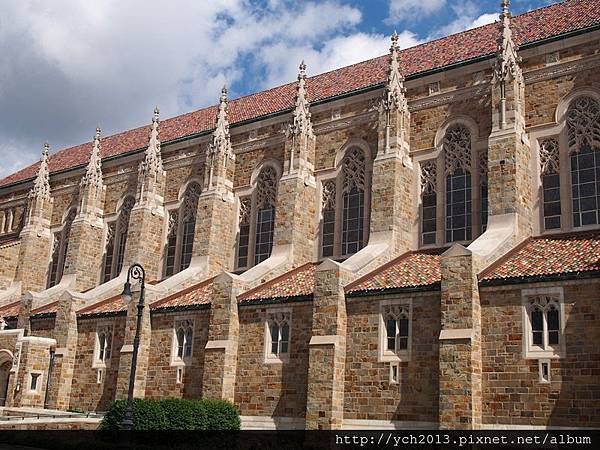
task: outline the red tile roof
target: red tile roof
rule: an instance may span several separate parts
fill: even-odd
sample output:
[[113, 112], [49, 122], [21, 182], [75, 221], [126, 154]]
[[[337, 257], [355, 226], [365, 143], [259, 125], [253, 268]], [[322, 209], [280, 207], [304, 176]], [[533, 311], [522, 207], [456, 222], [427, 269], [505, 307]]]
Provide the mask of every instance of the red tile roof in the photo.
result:
[[[496, 52], [497, 25], [490, 24], [400, 51], [401, 69], [405, 77], [486, 56]], [[572, 0], [529, 12], [514, 18], [514, 33], [517, 44], [527, 44], [600, 24], [600, 0]], [[310, 101], [322, 100], [377, 85], [385, 82], [389, 56], [385, 55], [380, 57], [312, 77], [306, 81]], [[236, 99], [229, 103], [231, 125], [290, 109], [294, 106], [295, 82]], [[212, 130], [215, 125], [216, 105], [166, 120], [161, 122], [161, 140], [165, 142]], [[145, 126], [104, 138], [102, 142], [102, 153], [105, 158], [144, 148], [147, 144], [149, 127]], [[54, 172], [87, 164], [92, 143], [86, 143], [57, 152], [49, 158], [50, 171]], [[35, 177], [39, 162], [0, 180], [0, 187]]]
[[238, 300], [240, 304], [257, 302], [261, 300], [284, 299], [298, 297], [311, 296], [314, 291], [314, 274], [318, 263], [307, 263], [303, 265], [269, 281], [238, 296]]
[[184, 309], [194, 307], [201, 305], [209, 305], [213, 290], [213, 284], [214, 278], [211, 278], [191, 287], [176, 293], [163, 299], [157, 301], [151, 304], [150, 307], [152, 311], [163, 311], [173, 309]]
[[18, 316], [19, 309], [20, 305], [20, 301], [16, 301], [16, 302], [11, 303], [0, 307], [0, 317], [9, 318], [13, 318]]
[[570, 278], [585, 275], [600, 274], [600, 232], [585, 232], [574, 234], [536, 237], [528, 239], [514, 249], [480, 274], [481, 285], [525, 281], [549, 277], [554, 278]]
[[20, 240], [19, 236], [5, 236], [7, 237], [0, 238], [0, 247], [3, 246], [12, 244], [16, 243]]
[[440, 255], [441, 249], [431, 250], [433, 251], [408, 252], [387, 263], [348, 285], [345, 290], [348, 294], [367, 293], [372, 293], [395, 289], [428, 288], [436, 288], [441, 279], [440, 262], [441, 260]]
[[35, 309], [31, 311], [31, 316], [38, 316], [45, 315], [56, 314], [58, 310], [58, 306], [59, 302], [55, 301], [47, 304], [41, 307]]
[[86, 317], [100, 315], [106, 315], [124, 312], [126, 311], [126, 306], [122, 298], [121, 294], [112, 297], [89, 306], [82, 309], [76, 314], [81, 317]]

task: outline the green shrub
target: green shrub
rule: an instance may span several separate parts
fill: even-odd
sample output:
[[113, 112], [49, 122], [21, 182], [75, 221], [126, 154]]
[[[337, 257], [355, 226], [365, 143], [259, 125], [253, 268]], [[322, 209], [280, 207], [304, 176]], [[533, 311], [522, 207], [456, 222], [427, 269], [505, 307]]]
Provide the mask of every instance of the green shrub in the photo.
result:
[[[195, 400], [170, 398], [161, 400], [143, 399], [135, 399], [133, 407], [134, 430], [239, 430], [241, 425], [238, 413], [234, 405], [229, 402], [221, 400]], [[110, 405], [102, 421], [101, 429], [106, 430], [118, 430], [121, 426], [126, 407], [126, 400], [117, 400]]]

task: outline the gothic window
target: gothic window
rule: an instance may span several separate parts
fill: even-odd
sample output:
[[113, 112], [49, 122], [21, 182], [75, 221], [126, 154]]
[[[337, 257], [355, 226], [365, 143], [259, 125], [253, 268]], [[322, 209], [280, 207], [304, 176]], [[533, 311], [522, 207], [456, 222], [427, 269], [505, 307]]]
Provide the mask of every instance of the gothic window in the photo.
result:
[[421, 215], [422, 219], [421, 224], [422, 228], [421, 232], [423, 245], [436, 244], [437, 218], [437, 195], [436, 190], [437, 166], [435, 161], [428, 161], [421, 164], [421, 186], [422, 206]]
[[389, 362], [403, 360], [407, 360], [410, 355], [411, 329], [410, 323], [411, 319], [410, 303], [396, 303], [384, 302], [380, 307], [381, 312], [380, 333], [381, 337], [379, 355], [380, 361]]
[[24, 216], [24, 208], [14, 207], [0, 211], [0, 234], [6, 234], [17, 233], [22, 229]]
[[576, 227], [600, 224], [600, 104], [594, 99], [590, 97], [581, 97], [574, 100], [568, 109], [566, 117], [567, 133], [571, 167], [572, 204], [573, 226]]
[[179, 319], [181, 320], [176, 320], [174, 330], [173, 339], [172, 362], [175, 364], [183, 362], [192, 356], [194, 325], [192, 321], [188, 319]]
[[288, 310], [269, 313], [266, 323], [265, 356], [266, 361], [273, 360], [278, 361], [287, 360], [289, 355], [290, 343], [291, 311]]
[[541, 179], [542, 183], [544, 228], [547, 230], [552, 229], [560, 229], [561, 225], [561, 209], [560, 186], [559, 155], [559, 144], [557, 140], [550, 138], [541, 142], [540, 147]]
[[76, 208], [71, 208], [68, 213], [64, 221], [62, 228], [54, 233], [53, 237], [52, 260], [51, 260], [47, 286], [49, 288], [58, 284], [62, 278], [67, 251], [70, 232], [73, 221], [75, 218], [77, 213]]
[[341, 163], [341, 169], [336, 178], [323, 181], [322, 188], [321, 256], [325, 257], [344, 258], [356, 253], [365, 246], [368, 235], [368, 211], [367, 206], [368, 179], [366, 167], [367, 159], [364, 151], [357, 147], [352, 147], [347, 152]]
[[191, 261], [195, 230], [198, 201], [201, 191], [200, 184], [193, 182], [188, 185], [185, 191], [181, 205], [178, 209], [169, 211], [167, 244], [165, 255], [165, 275], [170, 276], [183, 270], [189, 267]]
[[541, 295], [529, 298], [527, 304], [527, 312], [529, 323], [529, 348], [535, 350], [540, 350], [544, 351], [557, 349], [562, 338], [561, 334], [560, 313], [560, 304], [557, 297], [546, 295]]
[[237, 269], [243, 269], [250, 267], [251, 262], [256, 265], [270, 257], [273, 244], [273, 238], [274, 234], [278, 180], [277, 172], [272, 166], [266, 165], [260, 172], [256, 181], [256, 186], [251, 197], [240, 198], [239, 232], [238, 240]]
[[94, 362], [93, 367], [105, 367], [110, 365], [110, 361], [112, 350], [112, 344], [113, 330], [111, 325], [101, 325], [97, 328], [96, 337], [96, 346], [94, 354]]
[[480, 228], [482, 233], [486, 231], [488, 222], [488, 183], [488, 158], [487, 151], [481, 151], [479, 154], [479, 179], [480, 201]]
[[471, 161], [471, 133], [464, 125], [455, 125], [448, 128], [443, 143], [443, 147], [445, 163], [446, 195], [446, 242], [465, 241], [472, 239], [472, 228]]
[[109, 223], [108, 228], [105, 254], [103, 274], [103, 282], [106, 282], [118, 276], [122, 269], [131, 211], [135, 203], [135, 199], [129, 196], [124, 199], [121, 206], [118, 217], [115, 221]]

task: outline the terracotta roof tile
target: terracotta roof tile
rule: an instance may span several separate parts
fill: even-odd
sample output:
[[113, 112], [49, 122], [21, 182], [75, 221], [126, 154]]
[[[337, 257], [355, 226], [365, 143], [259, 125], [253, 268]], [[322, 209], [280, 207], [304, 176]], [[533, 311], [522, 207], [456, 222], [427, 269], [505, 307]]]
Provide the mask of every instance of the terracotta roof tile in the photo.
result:
[[[400, 51], [401, 71], [407, 76], [489, 55], [496, 51], [497, 25], [490, 24]], [[514, 33], [517, 44], [530, 43], [600, 24], [600, 0], [572, 0], [529, 12], [514, 18]], [[389, 56], [385, 55], [370, 60], [311, 77], [306, 81], [310, 101], [321, 100], [380, 84], [385, 82]], [[295, 82], [230, 101], [230, 121], [231, 125], [293, 108], [295, 91]], [[206, 108], [166, 120], [161, 122], [161, 138], [164, 143], [195, 134], [212, 130], [215, 126], [216, 106]], [[145, 126], [104, 138], [102, 144], [102, 153], [105, 158], [144, 148], [147, 144], [149, 126]], [[92, 143], [86, 143], [54, 153], [49, 160], [50, 171], [54, 172], [87, 164]], [[11, 175], [0, 181], [0, 186], [34, 178], [39, 162]]]
[[116, 314], [117, 313], [126, 312], [126, 306], [123, 301], [120, 294], [104, 300], [84, 308], [78, 311], [77, 315], [81, 317], [86, 317], [100, 315]]
[[443, 250], [415, 252], [408, 252], [389, 262], [379, 268], [348, 285], [346, 288], [347, 293], [371, 292], [382, 291], [393, 289], [400, 289], [424, 287], [434, 287], [441, 281], [440, 260], [441, 262], [440, 252]]
[[31, 316], [36, 316], [45, 315], [56, 314], [58, 310], [58, 306], [59, 302], [55, 301], [47, 304], [43, 306], [32, 310], [31, 312]]
[[524, 242], [479, 275], [483, 284], [494, 284], [499, 281], [516, 281], [534, 278], [552, 276], [575, 276], [580, 274], [600, 272], [600, 231], [564, 235], [546, 236], [532, 238]]
[[314, 290], [314, 274], [318, 263], [307, 263], [280, 276], [266, 283], [248, 291], [237, 297], [240, 304], [255, 302], [262, 300], [283, 299], [297, 297], [309, 296], [313, 294]]
[[0, 317], [9, 318], [16, 318], [18, 315], [20, 305], [20, 301], [16, 301], [16, 302], [11, 303], [0, 307]]
[[163, 299], [157, 301], [151, 304], [150, 307], [152, 311], [162, 311], [172, 309], [183, 309], [203, 305], [209, 305], [213, 290], [213, 284], [214, 278], [211, 278], [191, 287], [176, 293]]

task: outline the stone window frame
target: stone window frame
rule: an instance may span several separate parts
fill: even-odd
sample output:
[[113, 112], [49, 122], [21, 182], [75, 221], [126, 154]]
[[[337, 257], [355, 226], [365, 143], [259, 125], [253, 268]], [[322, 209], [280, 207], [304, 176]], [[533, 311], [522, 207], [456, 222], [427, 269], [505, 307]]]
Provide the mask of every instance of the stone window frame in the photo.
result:
[[[194, 353], [194, 338], [196, 334], [195, 321], [193, 317], [189, 316], [175, 316], [173, 322], [171, 343], [170, 366], [175, 367], [181, 367], [191, 364]], [[179, 345], [178, 332], [181, 328], [183, 332], [183, 338], [182, 357], [179, 356]], [[191, 342], [188, 341], [188, 336], [187, 331], [191, 329]], [[190, 354], [186, 356], [186, 349], [189, 343]]]
[[[522, 326], [523, 355], [525, 359], [554, 359], [565, 358], [566, 352], [564, 291], [563, 287], [557, 286], [555, 287], [547, 287], [524, 289], [521, 292], [522, 306], [521, 304], [522, 316]], [[547, 314], [544, 314], [543, 330], [544, 348], [533, 344], [533, 334], [530, 314], [533, 309], [532, 301], [538, 298], [544, 298], [548, 299], [558, 308], [559, 316], [559, 344], [555, 346], [548, 345]]]
[[[276, 307], [272, 308], [267, 308], [265, 312], [264, 323], [264, 364], [275, 364], [288, 363], [292, 349], [293, 339], [292, 340], [293, 332], [293, 308], [289, 307]], [[271, 325], [275, 321], [279, 327], [279, 335], [281, 332], [281, 326], [283, 323], [287, 323], [289, 330], [286, 353], [280, 353], [276, 354], [272, 353], [272, 342]], [[278, 338], [278, 343], [282, 342]]]
[[[135, 207], [135, 197], [133, 193], [127, 193], [122, 197], [118, 203], [115, 214], [106, 218], [106, 232], [104, 244], [104, 254], [101, 277], [101, 282], [104, 283], [116, 278], [121, 272], [123, 263], [130, 221], [131, 210]], [[107, 273], [109, 254], [109, 248], [111, 249], [110, 262], [110, 268]]]
[[[394, 363], [410, 361], [412, 354], [413, 330], [413, 298], [404, 298], [400, 299], [383, 300], [379, 302], [378, 323], [378, 362], [385, 362]], [[408, 319], [408, 340], [407, 349], [401, 351], [396, 344], [396, 351], [391, 351], [387, 349], [387, 320], [390, 314], [397, 318], [402, 314], [406, 314]]]
[[[418, 199], [419, 213], [418, 229], [419, 237], [419, 247], [424, 248], [433, 248], [456, 243], [467, 245], [477, 239], [487, 229], [487, 221], [482, 218], [483, 198], [482, 193], [483, 185], [488, 186], [487, 180], [488, 172], [488, 139], [480, 136], [478, 124], [470, 117], [461, 115], [449, 118], [436, 132], [434, 149], [415, 158], [419, 165], [419, 190], [420, 194]], [[456, 126], [465, 127], [470, 133], [470, 141], [471, 151], [467, 161], [463, 161], [459, 158], [460, 163], [465, 167], [470, 168], [471, 184], [471, 239], [451, 242], [446, 240], [446, 177], [448, 170], [454, 163], [446, 160], [444, 146], [444, 142], [448, 129]], [[436, 209], [436, 222], [435, 243], [425, 244], [423, 238], [423, 202], [422, 193], [427, 184], [431, 182], [431, 174], [423, 174], [422, 169], [432, 163], [436, 165], [432, 175], [435, 179]], [[489, 215], [489, 203], [487, 209]]]
[[[173, 203], [166, 207], [165, 221], [166, 220], [163, 256], [162, 273], [165, 278], [170, 277], [184, 270], [190, 265], [188, 261], [187, 266], [183, 260], [185, 240], [184, 231], [186, 224], [194, 223], [192, 238], [192, 247], [190, 253], [190, 263], [193, 256], [193, 248], [195, 237], [195, 231], [197, 219], [197, 212], [198, 201], [202, 193], [202, 181], [197, 178], [192, 178], [185, 183], [180, 189], [178, 197], [178, 201]], [[175, 251], [172, 255], [173, 262], [171, 266], [170, 261], [171, 256], [169, 251]], [[170, 267], [172, 267], [172, 273], [168, 273]], [[174, 238], [174, 243], [170, 240]]]
[[[539, 127], [531, 132], [531, 141], [535, 143], [536, 150], [532, 159], [533, 186], [533, 192], [538, 192], [539, 202], [534, 202], [538, 211], [533, 213], [536, 220], [536, 232], [540, 234], [554, 234], [562, 232], [595, 230], [600, 228], [600, 223], [575, 227], [573, 220], [573, 203], [571, 175], [571, 154], [575, 147], [569, 144], [569, 130], [567, 124], [567, 115], [572, 104], [577, 100], [583, 97], [590, 97], [600, 104], [600, 92], [593, 88], [585, 87], [573, 91], [562, 99], [557, 106], [555, 116], [555, 123], [547, 126]], [[543, 205], [543, 180], [544, 170], [549, 163], [543, 149], [544, 141], [553, 140], [558, 141], [558, 160], [549, 162], [558, 168], [559, 172], [561, 213], [560, 218], [560, 228], [554, 228], [546, 229]]]
[[50, 255], [50, 259], [48, 268], [47, 285], [47, 289], [59, 284], [63, 277], [69, 240], [73, 222], [76, 218], [78, 214], [78, 210], [77, 206], [70, 206], [64, 213], [60, 226], [51, 228], [52, 243]]
[[26, 211], [26, 206], [18, 205], [11, 206], [7, 206], [0, 210], [0, 235], [5, 235], [7, 236], [13, 234], [18, 235], [21, 230], [22, 230], [24, 223]]
[[[365, 159], [363, 189], [363, 243], [361, 249], [367, 246], [370, 233], [372, 175], [373, 169], [373, 154], [369, 145], [365, 140], [355, 138], [348, 141], [336, 153], [334, 167], [320, 172], [317, 178], [319, 193], [319, 208], [318, 212], [319, 224], [318, 255], [320, 260], [327, 258], [342, 260], [349, 258], [355, 253], [342, 254], [343, 228], [343, 205], [344, 183], [343, 169], [346, 158], [355, 147], [363, 151]], [[324, 212], [330, 210], [332, 205], [334, 213], [333, 256], [323, 256]]]
[[[42, 390], [42, 386], [44, 377], [44, 372], [37, 370], [32, 370], [28, 372], [27, 383], [27, 394], [40, 394]], [[36, 384], [35, 388], [32, 388], [33, 381], [34, 379], [33, 375], [37, 375], [36, 380]]]
[[[276, 160], [271, 158], [267, 158], [260, 162], [252, 172], [249, 186], [237, 192], [237, 217], [235, 261], [235, 270], [240, 271], [247, 270], [258, 264], [255, 262], [256, 252], [256, 244], [257, 222], [260, 202], [271, 202], [274, 208], [273, 223], [273, 233], [271, 245], [271, 252], [274, 245], [274, 241], [275, 227], [277, 215], [277, 198], [282, 172], [281, 164]], [[241, 227], [246, 225], [248, 239], [246, 259], [246, 265], [240, 265], [240, 251]], [[264, 170], [272, 171], [274, 179], [274, 188], [268, 189], [264, 189], [259, 183]]]
[[[114, 333], [115, 325], [111, 322], [99, 322], [96, 327], [94, 342], [94, 348], [92, 368], [100, 370], [110, 367], [114, 348], [114, 339], [115, 335]], [[103, 359], [100, 359], [100, 335], [106, 332], [110, 333], [110, 347], [105, 347]], [[106, 349], [110, 350], [109, 351], [108, 357], [106, 353]]]

